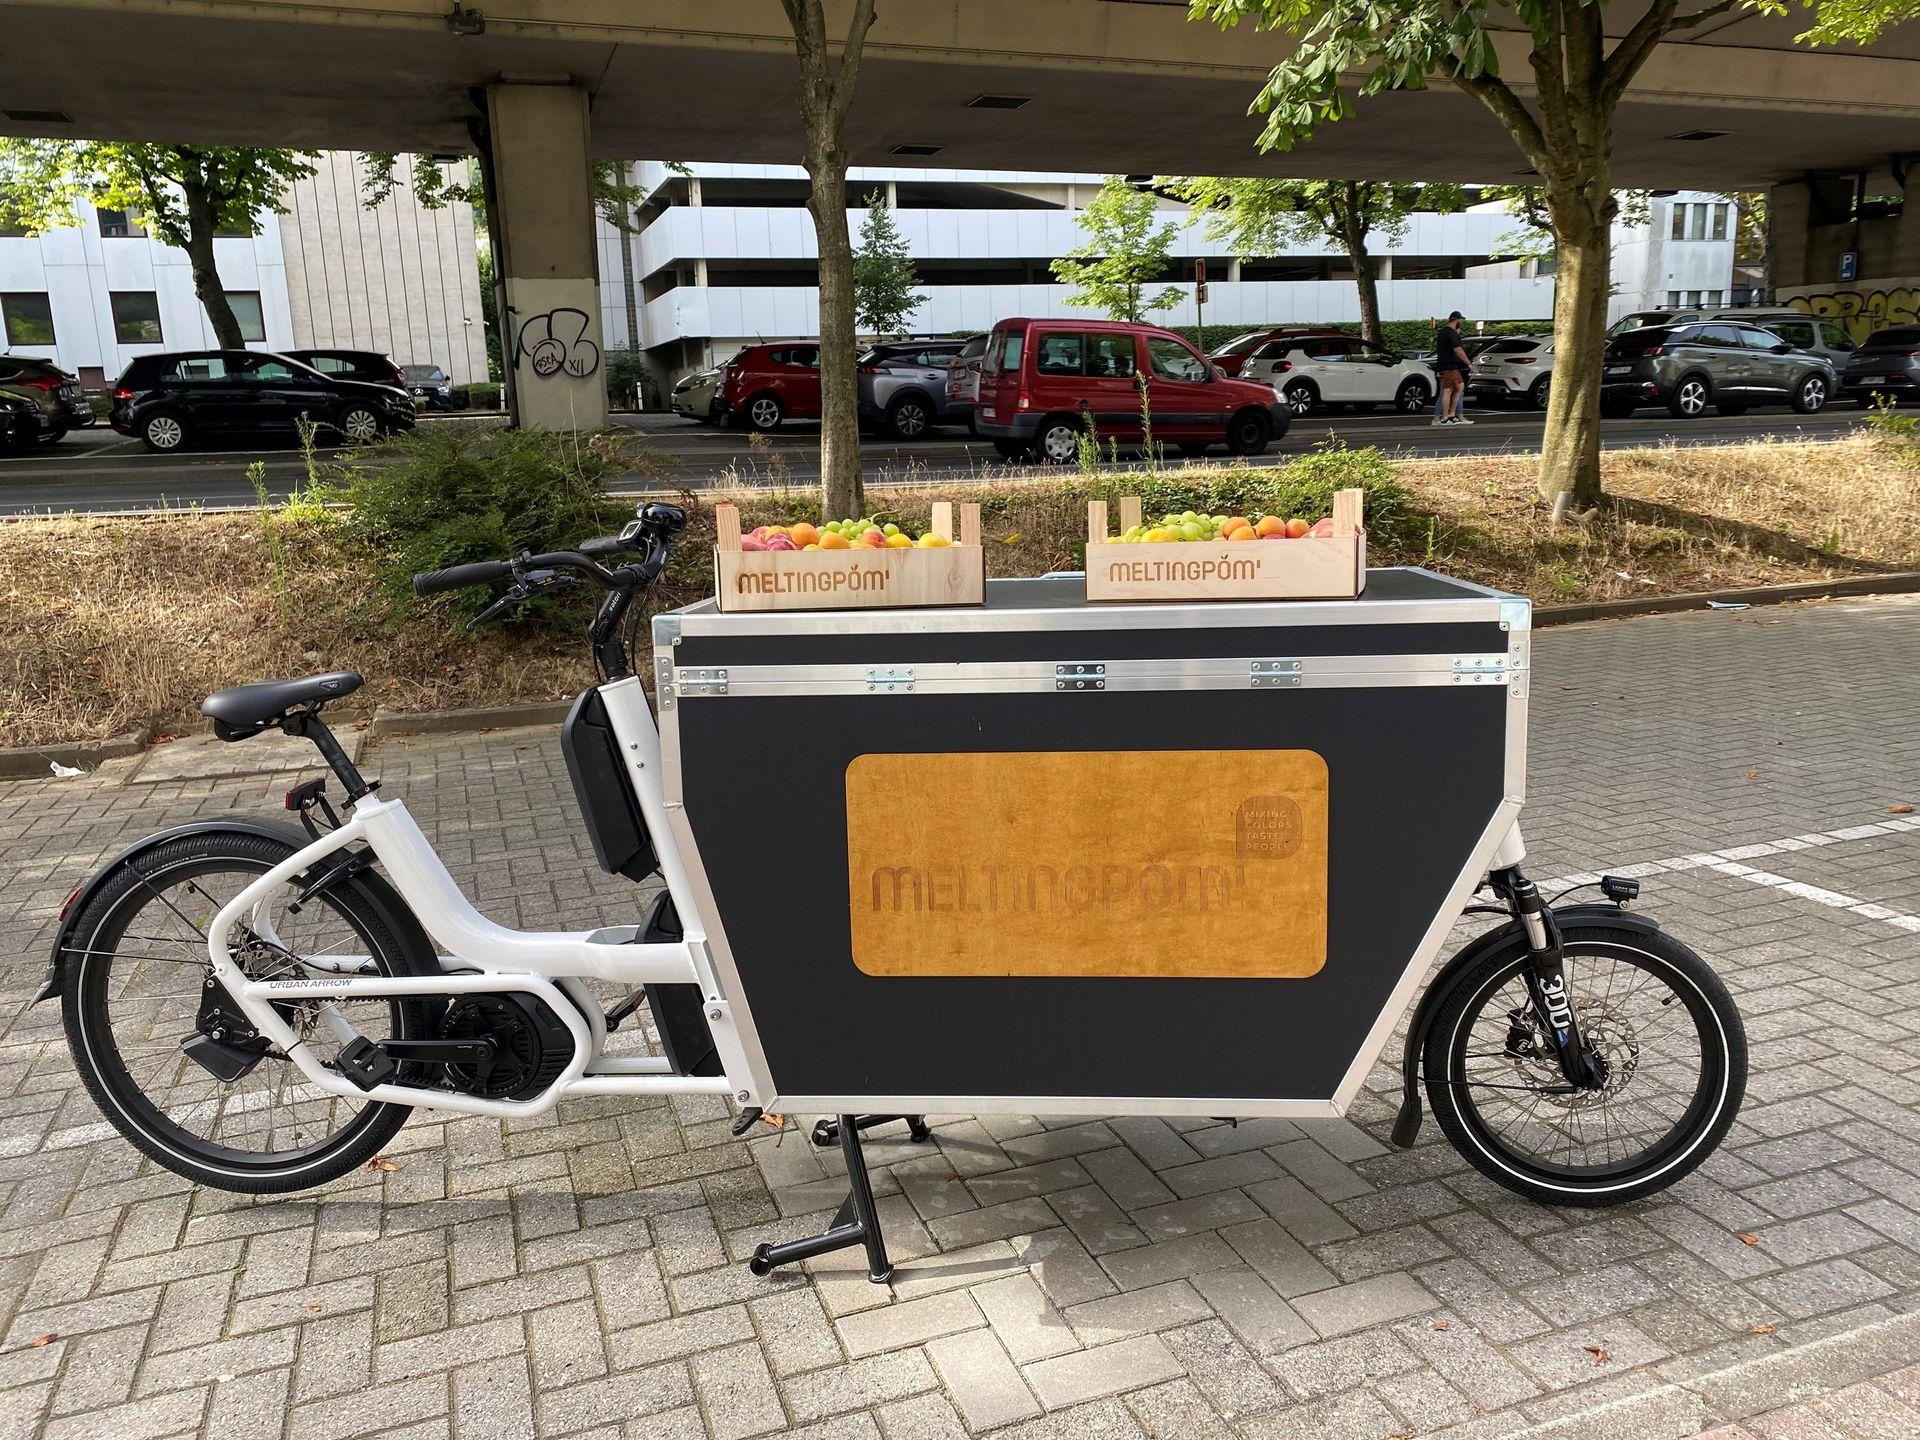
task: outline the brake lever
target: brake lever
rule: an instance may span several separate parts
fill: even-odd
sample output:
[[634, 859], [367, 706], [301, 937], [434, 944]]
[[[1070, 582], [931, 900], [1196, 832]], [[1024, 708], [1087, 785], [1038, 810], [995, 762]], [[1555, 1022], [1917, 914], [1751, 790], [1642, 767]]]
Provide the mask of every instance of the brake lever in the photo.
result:
[[464, 627], [465, 632], [470, 633], [499, 614], [523, 602], [531, 596], [516, 586], [467, 621]]

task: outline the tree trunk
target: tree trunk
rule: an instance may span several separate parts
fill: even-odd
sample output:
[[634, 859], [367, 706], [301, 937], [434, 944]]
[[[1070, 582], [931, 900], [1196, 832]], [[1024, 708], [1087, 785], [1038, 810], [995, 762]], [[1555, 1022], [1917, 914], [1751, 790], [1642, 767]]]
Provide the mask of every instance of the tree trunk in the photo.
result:
[[[615, 226], [620, 250], [623, 295], [628, 348], [638, 355], [641, 349], [634, 262], [632, 252], [634, 210], [622, 201], [621, 223]], [[631, 167], [623, 167], [620, 179], [622, 186], [632, 181]]]
[[1555, 360], [1549, 389], [1538, 486], [1549, 501], [1570, 490], [1573, 509], [1588, 509], [1602, 500], [1600, 465], [1600, 396], [1610, 274], [1610, 229], [1614, 207], [1608, 167], [1602, 159], [1597, 176], [1564, 188], [1550, 187], [1549, 204], [1557, 250], [1554, 313]]
[[823, 514], [828, 518], [856, 517], [864, 513], [859, 437], [854, 268], [847, 216], [846, 187], [847, 159], [838, 137], [809, 134], [806, 163], [811, 182], [808, 208], [816, 227], [819, 280], [821, 423], [820, 448]]
[[211, 198], [202, 187], [188, 183], [182, 186], [187, 219], [187, 232], [184, 238], [195, 292], [207, 315], [219, 348], [236, 350], [246, 348], [238, 321], [231, 308], [215, 263], [214, 240], [217, 220]]

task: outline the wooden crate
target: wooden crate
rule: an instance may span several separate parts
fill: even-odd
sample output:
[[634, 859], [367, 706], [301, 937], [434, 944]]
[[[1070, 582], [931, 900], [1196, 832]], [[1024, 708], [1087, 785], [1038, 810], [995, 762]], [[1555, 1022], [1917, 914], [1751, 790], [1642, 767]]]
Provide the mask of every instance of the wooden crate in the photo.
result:
[[985, 582], [979, 504], [969, 503], [958, 506], [959, 530], [955, 533], [955, 507], [950, 501], [933, 504], [931, 530], [955, 541], [950, 546], [767, 552], [742, 550], [739, 512], [732, 503], [716, 505], [715, 595], [723, 612], [919, 607], [982, 604]]
[[[1347, 488], [1334, 495], [1332, 535], [1285, 540], [1116, 543], [1109, 534], [1106, 501], [1090, 502], [1086, 568], [1088, 601], [1122, 602], [1355, 598], [1364, 590], [1367, 561], [1362, 515], [1364, 491]], [[1141, 522], [1141, 501], [1135, 496], [1120, 500], [1120, 523], [1123, 531]]]

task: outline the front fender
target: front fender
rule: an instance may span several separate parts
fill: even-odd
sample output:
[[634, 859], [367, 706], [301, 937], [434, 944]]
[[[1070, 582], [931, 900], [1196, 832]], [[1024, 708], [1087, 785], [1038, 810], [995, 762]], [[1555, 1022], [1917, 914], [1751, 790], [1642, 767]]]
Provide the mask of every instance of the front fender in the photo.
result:
[[[1423, 991], [1409, 1023], [1403, 1054], [1403, 1099], [1390, 1136], [1391, 1144], [1400, 1149], [1411, 1148], [1417, 1137], [1423, 1116], [1419, 1082], [1421, 1059], [1427, 1035], [1439, 1005], [1456, 978], [1492, 954], [1510, 946], [1526, 948], [1525, 932], [1517, 920], [1511, 920], [1475, 937], [1443, 965]], [[1609, 902], [1592, 902], [1552, 908], [1553, 919], [1562, 931], [1579, 926], [1599, 924], [1650, 934], [1660, 931], [1658, 923], [1640, 913], [1627, 911]]]
[[[150, 834], [126, 848], [79, 886], [63, 904], [43, 986], [32, 1003], [39, 1004], [61, 992], [65, 966], [71, 957], [75, 928], [95, 893], [115, 871], [164, 844], [186, 836], [208, 833], [244, 834], [281, 841], [300, 849], [311, 843], [311, 837], [294, 825], [242, 816], [230, 816], [188, 822]], [[432, 944], [404, 902], [381, 875], [370, 870], [359, 870], [351, 879], [378, 909], [394, 935], [402, 940], [402, 955], [424, 956], [433, 954]]]

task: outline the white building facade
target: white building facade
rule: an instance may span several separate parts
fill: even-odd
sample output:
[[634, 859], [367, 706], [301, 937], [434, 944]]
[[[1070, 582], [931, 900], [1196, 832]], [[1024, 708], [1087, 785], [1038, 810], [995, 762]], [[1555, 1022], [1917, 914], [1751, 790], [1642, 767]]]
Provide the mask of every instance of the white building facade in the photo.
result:
[[[809, 337], [818, 332], [816, 239], [805, 205], [807, 181], [800, 167], [700, 164], [680, 170], [641, 162], [634, 177], [646, 196], [634, 234], [600, 224], [602, 320], [609, 347], [638, 343], [659, 385], [761, 339]], [[912, 319], [915, 334], [983, 331], [1010, 315], [1085, 315], [1065, 302], [1071, 288], [1053, 281], [1050, 263], [1085, 240], [1076, 218], [1106, 177], [1096, 175], [904, 169], [857, 169], [848, 176], [851, 197], [883, 192], [917, 264], [924, 302]], [[1554, 290], [1550, 267], [1495, 262], [1519, 226], [1504, 209], [1478, 208], [1457, 214], [1416, 214], [1396, 240], [1374, 239], [1382, 320], [1424, 320], [1457, 309], [1476, 319], [1550, 322]], [[1330, 242], [1299, 246], [1277, 256], [1241, 259], [1187, 221], [1185, 208], [1164, 201], [1167, 220], [1178, 228], [1172, 251], [1177, 278], [1191, 281], [1197, 261], [1205, 263], [1209, 290], [1201, 317], [1188, 282], [1182, 302], [1153, 318], [1174, 326], [1354, 323], [1359, 319], [1358, 297], [1348, 259]], [[1621, 297], [1642, 295], [1641, 271], [1674, 263], [1675, 247], [1655, 246], [1618, 290]], [[1720, 260], [1731, 271], [1731, 240]]]
[[[305, 347], [380, 350], [398, 364], [437, 363], [459, 384], [487, 376], [473, 214], [465, 204], [426, 211], [403, 189], [371, 212], [359, 204], [356, 156], [337, 151], [318, 157], [316, 175], [291, 187], [284, 213], [260, 215], [256, 235], [215, 238], [215, 261], [248, 346], [271, 352]], [[80, 203], [75, 225], [36, 236], [0, 235], [0, 337], [8, 353], [48, 359], [95, 388], [110, 382], [139, 354], [214, 347], [218, 343], [196, 294], [187, 255], [147, 234], [136, 217]]]

